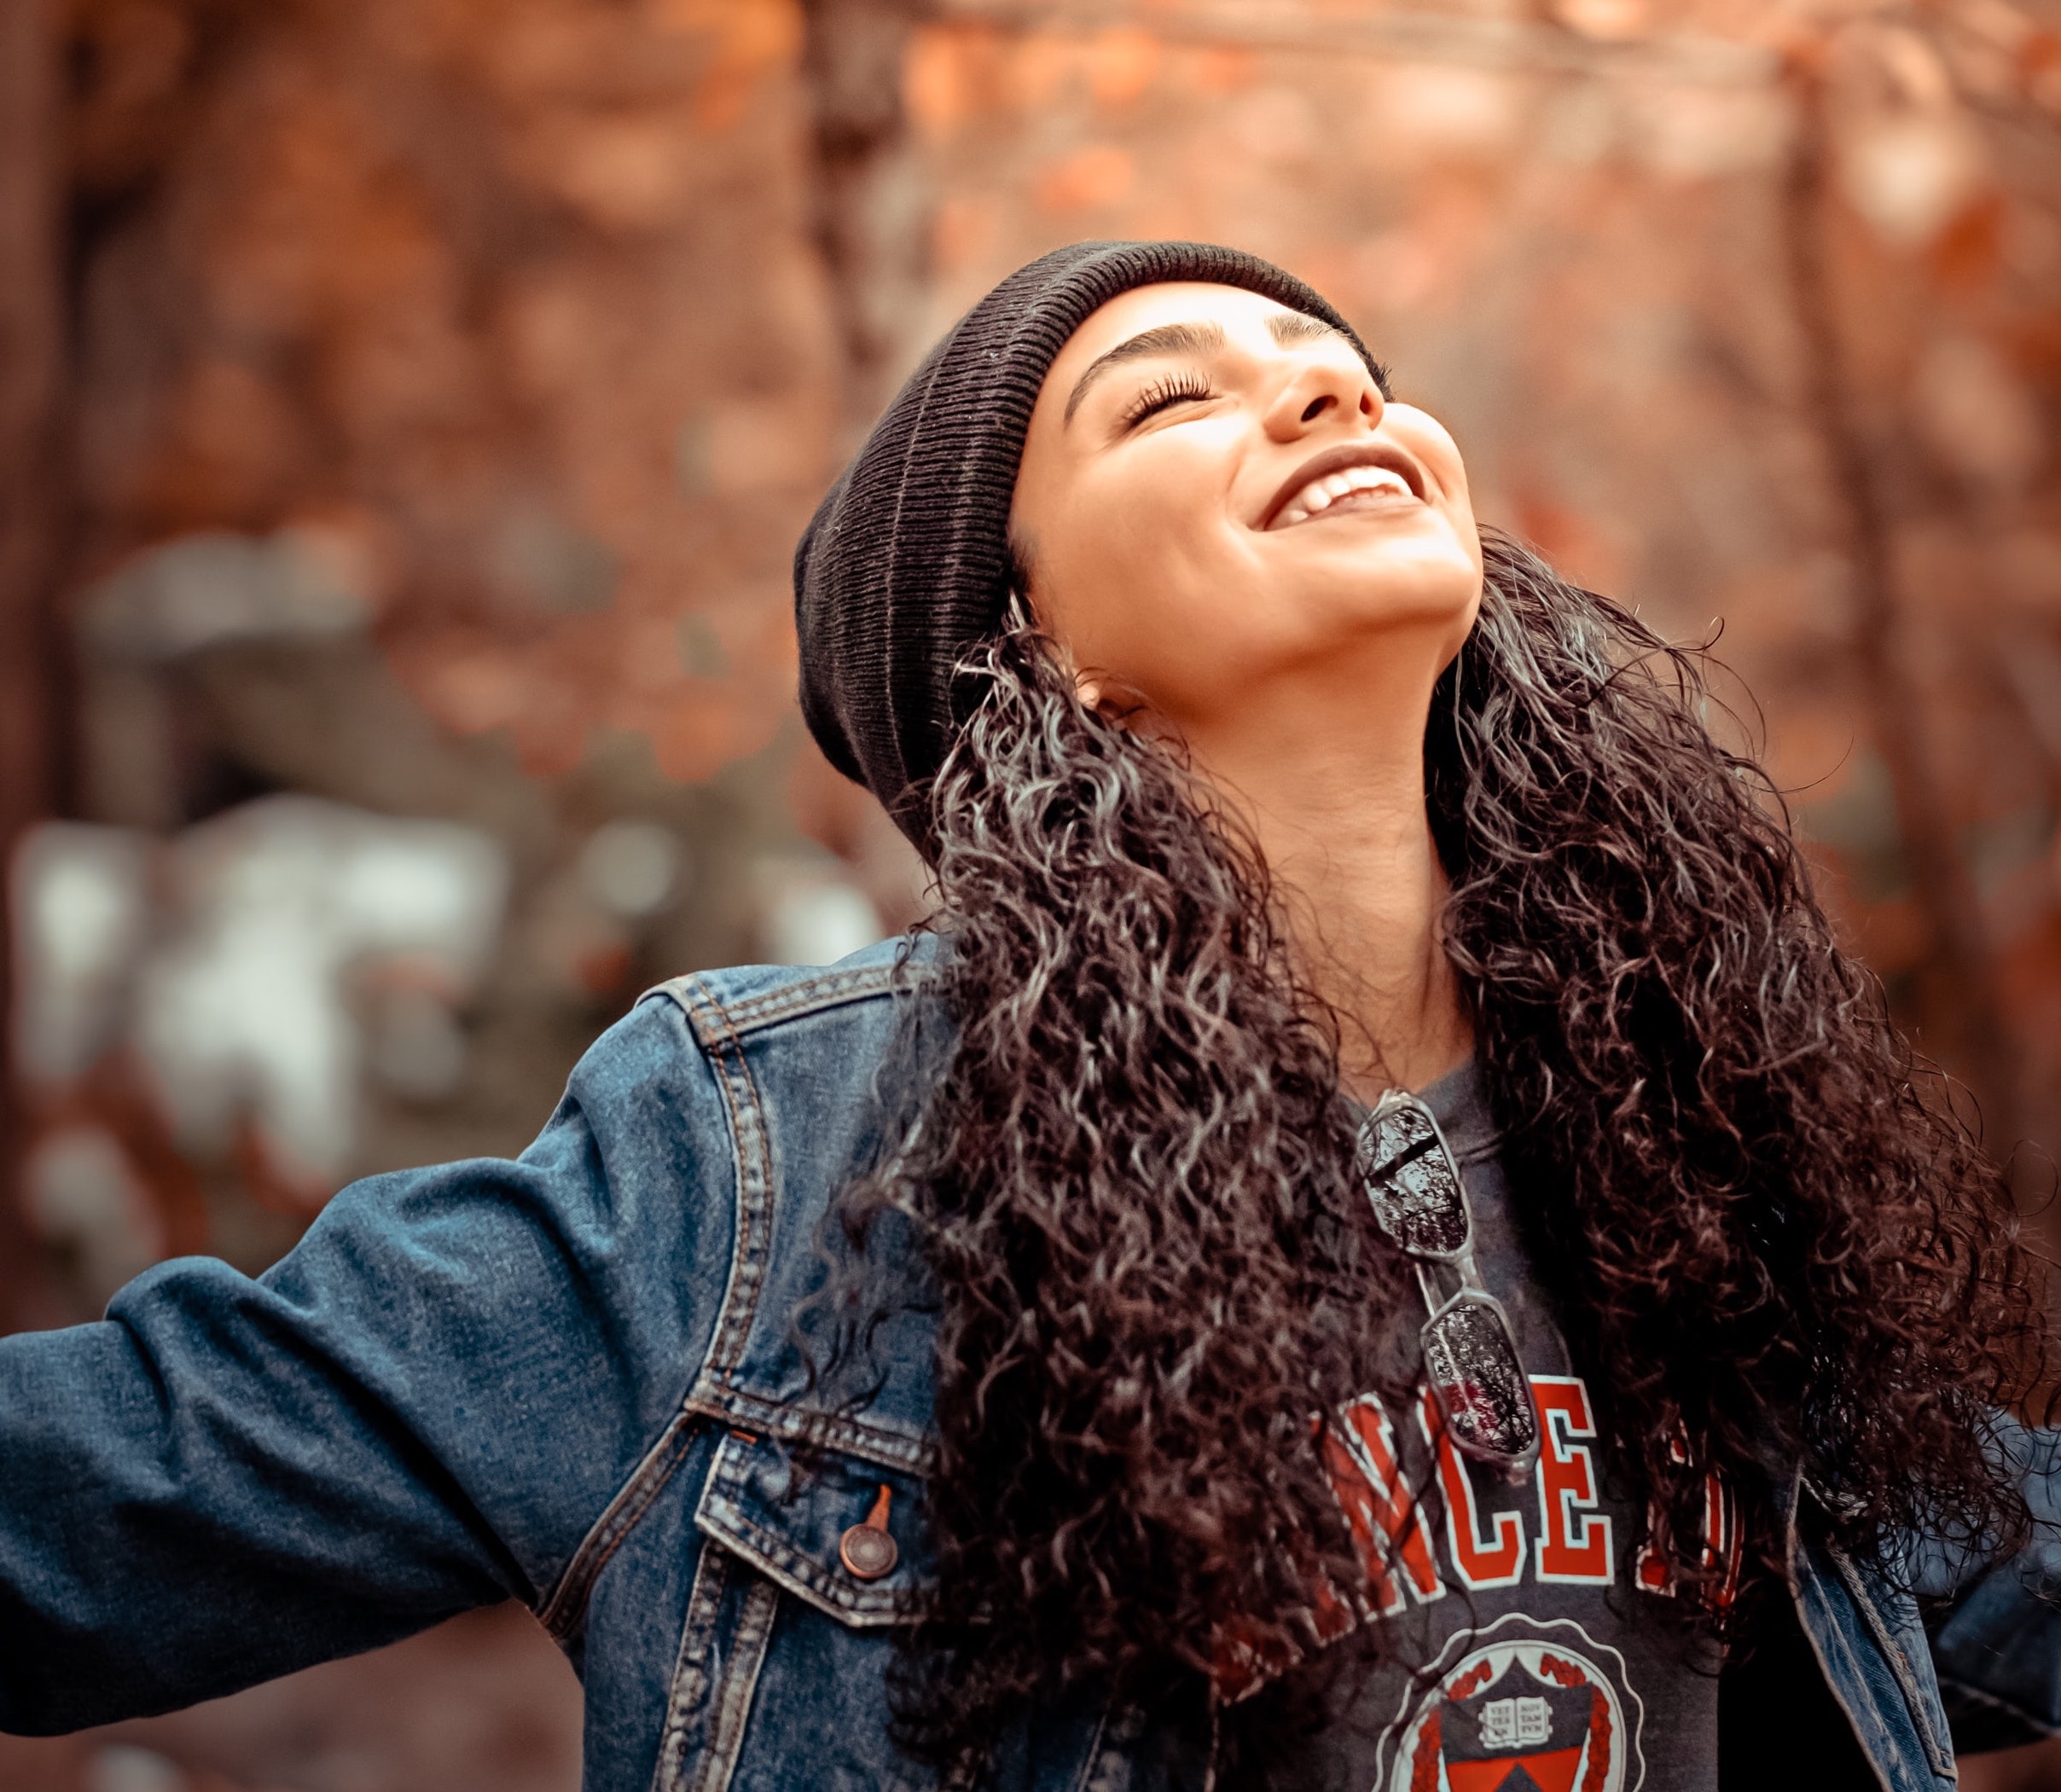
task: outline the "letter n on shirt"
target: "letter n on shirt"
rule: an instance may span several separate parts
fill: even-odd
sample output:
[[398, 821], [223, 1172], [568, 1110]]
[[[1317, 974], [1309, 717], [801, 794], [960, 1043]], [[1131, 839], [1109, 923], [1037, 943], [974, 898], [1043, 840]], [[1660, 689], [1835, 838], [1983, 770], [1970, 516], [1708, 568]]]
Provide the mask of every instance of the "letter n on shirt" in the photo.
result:
[[1325, 1426], [1323, 1447], [1327, 1465], [1356, 1545], [1366, 1565], [1375, 1609], [1385, 1615], [1400, 1611], [1405, 1604], [1404, 1584], [1419, 1603], [1428, 1603], [1445, 1594], [1416, 1499], [1413, 1498], [1400, 1464], [1392, 1424], [1378, 1399], [1371, 1395], [1359, 1396], [1340, 1409], [1336, 1424]]

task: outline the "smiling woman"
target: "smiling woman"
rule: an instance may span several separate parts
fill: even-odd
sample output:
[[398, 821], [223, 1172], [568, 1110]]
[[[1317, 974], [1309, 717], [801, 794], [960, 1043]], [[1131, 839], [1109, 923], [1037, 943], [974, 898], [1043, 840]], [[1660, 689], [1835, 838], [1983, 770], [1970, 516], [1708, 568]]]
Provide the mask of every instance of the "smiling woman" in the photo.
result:
[[[1950, 1764], [1936, 1688], [1870, 1661], [1923, 1663], [1904, 1537], [2022, 1534], [2021, 1469], [2047, 1505], [2046, 1446], [1994, 1417], [2038, 1338], [2006, 1206], [1969, 1140], [1921, 1103], [1868, 980], [1838, 954], [1762, 777], [1704, 732], [1696, 664], [1474, 522], [1459, 449], [1434, 418], [1392, 399], [1383, 372], [1320, 297], [1224, 251], [1083, 245], [1013, 275], [933, 356], [822, 512], [799, 560], [805, 694], [819, 737], [904, 817], [938, 867], [948, 947], [924, 978], [954, 1029], [910, 1141], [841, 1198], [843, 1226], [891, 1285], [883, 1215], [915, 1218], [942, 1300], [929, 1522], [938, 1574], [905, 1650], [904, 1739], [947, 1764], [978, 1760], [1013, 1714], [1114, 1688], [1148, 1783], [1692, 1788], [1769, 1778], [1768, 1736], [1819, 1785], [1929, 1786]], [[885, 642], [924, 641], [952, 728], [923, 766], [863, 751], [864, 676], [816, 683], [845, 618], [886, 593]], [[853, 553], [846, 530], [890, 470], [918, 477], [962, 560]], [[1424, 1150], [1389, 1161], [1360, 1104], [1421, 1086]], [[1011, 397], [1036, 366], [1027, 417], [942, 415], [958, 378]], [[1957, 1701], [1986, 1699], [1975, 1626], [1945, 1660]], [[858, 1272], [830, 1296], [858, 1325], [893, 1299]], [[1006, 509], [983, 473], [990, 426], [1016, 455]], [[1528, 1389], [1535, 1421], [1489, 1444], [1509, 1386]], [[1977, 1578], [1974, 1557], [1943, 1552], [1930, 1591]], [[989, 593], [978, 623], [959, 630], [957, 593]]]
[[[1480, 585], [1480, 551], [1459, 452], [1447, 432], [1424, 412], [1392, 403], [1348, 338], [1263, 296], [1222, 286], [1170, 282], [1138, 289], [1100, 308], [1062, 349], [1030, 420], [1011, 523], [1019, 559], [1042, 562], [1062, 629], [1073, 624], [1079, 649], [1116, 672], [1156, 640], [1161, 659], [1180, 642], [1228, 662], [1257, 652], [1247, 675], [1301, 662], [1377, 622], [1400, 626], [1420, 606], [1449, 659], [1471, 622]], [[1169, 665], [1139, 694], [1185, 725], [1190, 681], [1218, 683], [1199, 667]], [[1292, 530], [1319, 519], [1380, 519], [1379, 532]], [[1176, 614], [1190, 627], [1167, 631]]]
[[1385, 375], [1340, 329], [1262, 294], [1219, 284], [1164, 281], [1125, 293], [1091, 315], [1058, 353], [1031, 416], [1009, 517], [1011, 544], [1032, 611], [1066, 654], [1089, 705], [1179, 743], [1214, 791], [1235, 793], [1269, 867], [1303, 903], [1324, 950], [1308, 966], [1338, 1011], [1352, 1017], [1361, 1087], [1425, 1083], [1466, 1056], [1466, 1027], [1456, 988], [1431, 926], [1444, 884], [1425, 820], [1421, 745], [1430, 690], [1472, 628], [1483, 590], [1483, 554], [1458, 446], [1433, 417], [1389, 397]]
[[1344, 318], [1291, 275], [1231, 249], [1165, 243], [1074, 245], [1005, 281], [927, 358], [818, 511], [795, 560], [804, 711], [828, 757], [883, 801], [935, 869], [939, 911], [914, 937], [822, 968], [754, 967], [675, 978], [597, 1044], [529, 1152], [358, 1184], [258, 1282], [200, 1261], [162, 1266], [116, 1295], [104, 1324], [0, 1341], [0, 1725], [54, 1730], [193, 1700], [514, 1595], [572, 1651], [587, 1685], [587, 1783], [611, 1792], [835, 1786], [1681, 1792], [1799, 1783], [1948, 1792], [1955, 1744], [1996, 1748], [2061, 1727], [2061, 1623], [2023, 1546], [2056, 1508], [2054, 1439], [2004, 1416], [2036, 1383], [2046, 1342], [1997, 1176], [1948, 1110], [1925, 1102], [1869, 979], [1838, 951], [1764, 780], [1705, 731], [1697, 664], [1476, 521], [1452, 437], [1392, 394]]

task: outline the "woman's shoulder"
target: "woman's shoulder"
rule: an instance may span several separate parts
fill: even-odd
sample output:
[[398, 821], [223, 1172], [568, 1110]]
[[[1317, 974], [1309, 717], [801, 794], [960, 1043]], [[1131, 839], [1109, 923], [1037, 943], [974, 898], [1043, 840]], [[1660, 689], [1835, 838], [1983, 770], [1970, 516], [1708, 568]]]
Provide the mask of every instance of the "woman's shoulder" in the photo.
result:
[[[836, 1194], [881, 1159], [949, 1030], [907, 1024], [924, 1015], [939, 944], [921, 935], [884, 942], [828, 966], [745, 966], [698, 972], [659, 984], [590, 1053], [568, 1094], [624, 1205], [682, 1209], [680, 1224], [715, 1220], [708, 1247], [682, 1251], [656, 1238], [638, 1259], [719, 1302], [705, 1322], [711, 1341], [686, 1406], [754, 1434], [826, 1438], [877, 1462], [914, 1463], [922, 1453], [931, 1401], [927, 1321], [908, 1314], [880, 1332], [868, 1361], [878, 1382], [845, 1411], [843, 1386], [816, 1385], [797, 1349], [794, 1323], [825, 1273], [826, 1226]], [[705, 1199], [682, 1203], [676, 1190], [698, 1186]]]
[[716, 1066], [748, 1049], [755, 1058], [795, 1058], [820, 1076], [839, 1069], [870, 1073], [896, 1034], [908, 1004], [922, 999], [941, 948], [934, 935], [913, 933], [885, 939], [828, 966], [749, 965], [697, 971], [675, 977], [647, 989], [630, 1010], [590, 1044], [571, 1076], [566, 1099], [585, 1105], [642, 1099], [656, 1087], [675, 1082], [703, 1058]]
[[921, 995], [941, 949], [938, 935], [918, 931], [881, 941], [828, 966], [755, 965], [694, 972], [667, 980], [647, 992], [638, 1006], [669, 1000], [686, 1016], [706, 1049], [714, 1042], [783, 1028], [845, 1007], [870, 1004], [886, 1006]]
[[736, 1175], [717, 1177], [748, 1191], [773, 1157], [784, 1161], [790, 1198], [815, 1207], [869, 1153], [907, 1074], [916, 1076], [949, 1029], [909, 1024], [925, 1012], [939, 946], [932, 935], [914, 934], [881, 942], [827, 966], [749, 966], [697, 971], [659, 983], [589, 1049], [571, 1078], [557, 1119], [574, 1119], [601, 1144], [601, 1156], [635, 1167], [661, 1147], [667, 1155], [687, 1150], [712, 1172], [716, 1159], [732, 1158]]

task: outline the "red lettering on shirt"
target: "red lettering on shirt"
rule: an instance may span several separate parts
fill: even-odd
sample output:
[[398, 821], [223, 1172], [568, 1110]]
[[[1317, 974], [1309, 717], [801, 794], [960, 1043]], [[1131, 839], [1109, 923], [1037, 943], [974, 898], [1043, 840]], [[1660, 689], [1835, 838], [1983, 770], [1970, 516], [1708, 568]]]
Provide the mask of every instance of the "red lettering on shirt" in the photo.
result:
[[1530, 1378], [1542, 1435], [1536, 1473], [1542, 1523], [1536, 1557], [1536, 1577], [1541, 1582], [1607, 1585], [1613, 1578], [1611, 1521], [1593, 1510], [1600, 1503], [1592, 1452], [1570, 1440], [1596, 1435], [1586, 1385], [1577, 1377], [1533, 1376]]
[[[1675, 1579], [1671, 1563], [1667, 1554], [1649, 1540], [1640, 1546], [1634, 1560], [1634, 1582], [1640, 1590], [1658, 1596], [1672, 1598], [1675, 1593]], [[1658, 1524], [1655, 1522], [1656, 1535]]]
[[[1742, 1546], [1737, 1504], [1726, 1477], [1712, 1470], [1703, 1477], [1704, 1505], [1698, 1557], [1701, 1569], [1716, 1577], [1704, 1595], [1712, 1610], [1727, 1610], [1735, 1598], [1742, 1563]], [[1666, 1506], [1655, 1499], [1649, 1507], [1648, 1539], [1639, 1547], [1634, 1562], [1634, 1583], [1640, 1590], [1664, 1597], [1675, 1597], [1678, 1592], [1675, 1560], [1667, 1542], [1672, 1526]], [[1686, 1466], [1692, 1459], [1685, 1435], [1669, 1441], [1669, 1456], [1675, 1464]]]
[[[1403, 1585], [1423, 1604], [1443, 1597], [1444, 1592], [1418, 1506], [1400, 1468], [1392, 1425], [1376, 1396], [1362, 1395], [1339, 1409], [1338, 1422], [1324, 1428], [1322, 1450], [1351, 1534], [1366, 1566], [1375, 1609], [1386, 1615], [1399, 1611], [1405, 1604]], [[1402, 1586], [1391, 1569], [1400, 1567]]]
[[1720, 1577], [1710, 1597], [1713, 1609], [1721, 1612], [1728, 1609], [1736, 1597], [1742, 1565], [1743, 1548], [1737, 1503], [1727, 1480], [1715, 1470], [1705, 1476], [1705, 1533], [1702, 1559], [1704, 1568], [1719, 1571]]
[[1480, 1516], [1470, 1476], [1449, 1433], [1435, 1396], [1425, 1390], [1419, 1418], [1428, 1444], [1434, 1449], [1443, 1491], [1449, 1554], [1463, 1584], [1472, 1592], [1518, 1585], [1522, 1578], [1526, 1555], [1521, 1515], [1513, 1511], [1493, 1513], [1493, 1542], [1483, 1541]]
[[[1674, 1559], [1666, 1542], [1671, 1532], [1671, 1522], [1666, 1506], [1657, 1499], [1649, 1501], [1646, 1539], [1641, 1542], [1635, 1555], [1634, 1567], [1634, 1584], [1641, 1590], [1662, 1597], [1675, 1598], [1676, 1592]], [[1669, 1441], [1669, 1456], [1675, 1464], [1686, 1464], [1689, 1459], [1687, 1441], [1680, 1430]]]

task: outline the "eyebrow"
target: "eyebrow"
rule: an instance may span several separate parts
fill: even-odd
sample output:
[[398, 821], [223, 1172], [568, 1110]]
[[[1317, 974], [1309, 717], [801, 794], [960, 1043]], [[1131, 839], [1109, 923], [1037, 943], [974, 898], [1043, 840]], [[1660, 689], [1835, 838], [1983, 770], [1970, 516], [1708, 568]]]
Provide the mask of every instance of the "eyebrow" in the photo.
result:
[[[1225, 340], [1222, 327], [1214, 322], [1167, 324], [1151, 328], [1123, 341], [1094, 361], [1077, 380], [1065, 409], [1064, 421], [1069, 424], [1093, 384], [1112, 368], [1126, 362], [1169, 354], [1202, 354], [1222, 349]], [[1276, 342], [1282, 346], [1340, 333], [1334, 326], [1305, 313], [1282, 310], [1269, 316], [1267, 326]]]
[[1269, 329], [1278, 345], [1286, 347], [1298, 342], [1343, 334], [1335, 326], [1309, 314], [1292, 310], [1272, 314], [1269, 319]]
[[1090, 363], [1076, 382], [1066, 404], [1064, 420], [1069, 424], [1089, 389], [1110, 368], [1125, 362], [1168, 354], [1202, 354], [1222, 349], [1225, 339], [1222, 326], [1213, 322], [1167, 324], [1148, 329], [1118, 345]]

